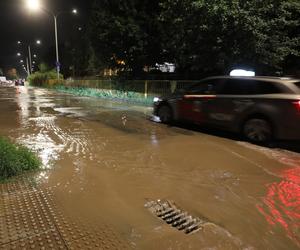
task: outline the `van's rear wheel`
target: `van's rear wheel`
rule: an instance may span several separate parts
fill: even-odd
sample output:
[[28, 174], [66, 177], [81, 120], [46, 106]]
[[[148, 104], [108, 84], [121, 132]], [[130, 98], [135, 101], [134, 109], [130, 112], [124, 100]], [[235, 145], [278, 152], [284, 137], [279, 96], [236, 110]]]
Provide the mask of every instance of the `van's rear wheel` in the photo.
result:
[[270, 123], [267, 120], [259, 118], [253, 118], [251, 119], [250, 119], [244, 124], [243, 131], [244, 136], [249, 140], [256, 143], [264, 143], [269, 142], [272, 138], [273, 136], [272, 127]]
[[159, 107], [158, 112], [157, 112], [161, 122], [164, 123], [171, 123], [173, 119], [173, 115], [172, 110], [168, 105], [161, 105], [163, 106]]

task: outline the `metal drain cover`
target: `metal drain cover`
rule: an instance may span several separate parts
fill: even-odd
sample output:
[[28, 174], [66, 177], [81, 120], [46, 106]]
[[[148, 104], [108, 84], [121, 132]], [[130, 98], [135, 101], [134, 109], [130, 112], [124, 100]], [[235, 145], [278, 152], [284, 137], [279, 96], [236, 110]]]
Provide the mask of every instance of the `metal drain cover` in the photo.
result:
[[155, 201], [150, 201], [145, 204], [145, 207], [149, 209], [150, 212], [164, 221], [168, 224], [187, 234], [195, 233], [196, 232], [200, 230], [207, 222], [205, 219], [199, 219], [201, 218], [191, 216], [188, 212], [178, 208], [175, 204], [176, 203], [166, 200], [159, 200]]

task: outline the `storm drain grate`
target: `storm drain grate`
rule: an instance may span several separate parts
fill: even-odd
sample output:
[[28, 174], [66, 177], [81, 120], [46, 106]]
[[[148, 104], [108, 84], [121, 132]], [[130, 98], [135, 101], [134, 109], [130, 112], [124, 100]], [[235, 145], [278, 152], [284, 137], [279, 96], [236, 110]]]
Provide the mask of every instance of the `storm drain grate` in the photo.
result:
[[167, 200], [163, 201], [162, 200], [158, 200], [156, 201], [151, 201], [146, 203], [145, 207], [149, 209], [151, 213], [155, 215], [160, 218], [168, 224], [187, 234], [195, 233], [196, 232], [200, 230], [207, 222], [206, 220], [191, 216], [188, 212], [184, 211], [176, 206], [175, 203]]

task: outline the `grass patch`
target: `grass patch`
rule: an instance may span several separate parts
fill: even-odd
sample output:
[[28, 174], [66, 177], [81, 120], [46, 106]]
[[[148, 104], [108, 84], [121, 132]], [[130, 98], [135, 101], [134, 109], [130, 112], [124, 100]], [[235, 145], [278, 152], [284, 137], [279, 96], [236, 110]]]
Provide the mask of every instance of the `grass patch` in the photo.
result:
[[39, 169], [41, 166], [41, 162], [35, 154], [27, 148], [21, 145], [15, 144], [4, 138], [0, 137], [0, 182], [11, 177], [19, 175], [25, 172]]

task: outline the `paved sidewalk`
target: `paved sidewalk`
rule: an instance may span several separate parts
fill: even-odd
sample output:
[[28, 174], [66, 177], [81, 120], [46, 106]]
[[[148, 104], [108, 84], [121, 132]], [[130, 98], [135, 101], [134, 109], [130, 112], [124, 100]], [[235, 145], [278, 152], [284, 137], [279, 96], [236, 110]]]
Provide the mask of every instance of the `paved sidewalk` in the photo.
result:
[[78, 218], [71, 218], [60, 212], [60, 208], [55, 200], [54, 190], [50, 189], [43, 189], [36, 187], [28, 179], [24, 178], [10, 183], [0, 184], [0, 249], [95, 249], [129, 249], [128, 245], [119, 238], [107, 224], [100, 227], [93, 228], [90, 223], [85, 222]]

